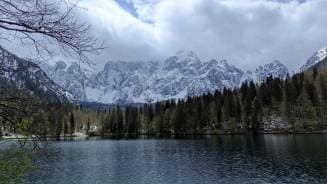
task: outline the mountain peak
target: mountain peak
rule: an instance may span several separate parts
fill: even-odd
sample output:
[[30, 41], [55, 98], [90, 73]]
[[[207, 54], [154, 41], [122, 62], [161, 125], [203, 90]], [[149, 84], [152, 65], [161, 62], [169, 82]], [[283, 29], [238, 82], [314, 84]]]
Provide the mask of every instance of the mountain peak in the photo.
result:
[[310, 69], [311, 67], [324, 60], [327, 58], [327, 46], [325, 47], [324, 47], [315, 52], [313, 56], [310, 57], [306, 63], [302, 66], [300, 70], [303, 71]]
[[175, 56], [177, 57], [177, 61], [181, 62], [185, 62], [192, 63], [200, 62], [200, 60], [198, 56], [192, 51], [190, 50], [180, 50], [182, 51], [178, 51]]
[[284, 65], [278, 60], [274, 60], [274, 61], [269, 64], [273, 65]]
[[228, 65], [230, 64], [226, 61], [228, 60], [222, 59], [224, 60], [220, 60], [219, 63], [224, 65]]
[[322, 48], [316, 52], [316, 54], [320, 61], [321, 60], [322, 60], [326, 58], [327, 56], [327, 46], [323, 48]]
[[264, 82], [267, 78], [267, 77], [271, 76], [275, 78], [284, 78], [287, 76], [288, 72], [288, 70], [286, 66], [279, 61], [277, 60], [275, 60], [270, 63], [262, 65], [264, 66], [259, 66], [256, 70], [252, 72], [250, 71], [245, 72], [240, 84], [245, 81], [253, 81], [257, 83]]

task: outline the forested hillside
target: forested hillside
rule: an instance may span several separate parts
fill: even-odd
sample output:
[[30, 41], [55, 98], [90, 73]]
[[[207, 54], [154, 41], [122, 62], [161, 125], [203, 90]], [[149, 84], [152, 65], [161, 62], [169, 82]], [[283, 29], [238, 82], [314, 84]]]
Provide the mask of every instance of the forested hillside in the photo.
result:
[[[253, 82], [247, 83], [243, 83], [240, 89], [217, 91], [199, 96], [184, 99], [159, 102], [152, 104], [146, 104], [141, 107], [118, 107], [107, 110], [103, 110], [99, 109], [97, 112], [98, 116], [94, 120], [100, 128], [98, 132], [105, 135], [116, 134], [156, 134], [160, 135], [173, 134], [195, 134], [228, 133], [267, 132], [265, 133], [282, 132], [323, 132], [327, 126], [325, 111], [327, 113], [327, 74], [324, 70], [318, 71], [315, 67], [313, 70], [297, 74], [284, 80], [277, 78], [268, 77], [264, 83], [255, 85]], [[75, 111], [76, 113], [84, 110], [80, 109]]]
[[65, 120], [69, 117], [74, 105], [66, 102], [53, 102], [49, 101], [50, 97], [56, 98], [56, 96], [37, 95], [32, 91], [17, 88], [15, 84], [5, 79], [0, 77], [0, 116], [1, 114], [0, 123], [0, 136], [17, 135], [30, 137], [33, 134], [35, 139], [36, 139], [48, 136], [60, 136], [64, 130]]

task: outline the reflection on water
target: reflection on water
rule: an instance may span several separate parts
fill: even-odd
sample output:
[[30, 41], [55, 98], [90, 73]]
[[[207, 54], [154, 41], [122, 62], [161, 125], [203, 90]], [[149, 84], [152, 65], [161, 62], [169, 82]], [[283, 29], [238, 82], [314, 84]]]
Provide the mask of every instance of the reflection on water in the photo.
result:
[[198, 139], [142, 139], [120, 140], [99, 140], [55, 142], [54, 146], [60, 151], [56, 157], [36, 159], [40, 169], [33, 172], [28, 178], [29, 183], [42, 183], [54, 184], [61, 183], [68, 184], [75, 183], [79, 184], [100, 183], [126, 184], [131, 183], [149, 184], [164, 183], [188, 183], [192, 184], [215, 183], [327, 183], [327, 135], [260, 135], [254, 136], [234, 135], [232, 136], [214, 136]]

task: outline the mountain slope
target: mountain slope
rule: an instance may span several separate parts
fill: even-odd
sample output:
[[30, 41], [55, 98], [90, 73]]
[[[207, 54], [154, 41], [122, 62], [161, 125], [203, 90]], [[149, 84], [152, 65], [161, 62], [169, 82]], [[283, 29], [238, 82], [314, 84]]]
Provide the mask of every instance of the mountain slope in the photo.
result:
[[36, 64], [18, 57], [7, 51], [0, 46], [0, 78], [16, 85], [17, 88], [27, 90], [39, 97], [45, 98], [51, 102], [71, 102], [74, 100], [73, 96], [61, 87], [48, 77], [46, 73]]

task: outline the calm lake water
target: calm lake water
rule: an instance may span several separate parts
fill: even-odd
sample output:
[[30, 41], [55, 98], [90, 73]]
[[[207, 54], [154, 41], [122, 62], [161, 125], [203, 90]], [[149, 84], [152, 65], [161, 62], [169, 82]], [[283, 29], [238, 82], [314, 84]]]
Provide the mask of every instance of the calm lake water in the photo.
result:
[[327, 183], [327, 135], [266, 135], [250, 136], [235, 135], [231, 136], [214, 136], [198, 139], [140, 139], [118, 140], [95, 140], [56, 142], [52, 143], [59, 151], [55, 157], [37, 159], [39, 169], [34, 171], [28, 178], [28, 183], [39, 184], [169, 184], [181, 183], [187, 184], [246, 183]]

